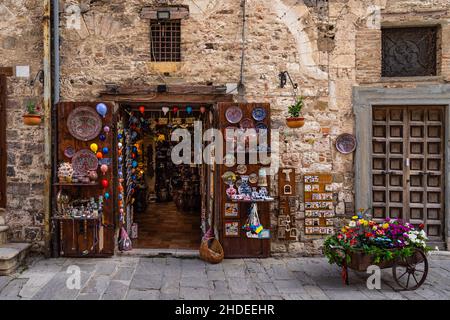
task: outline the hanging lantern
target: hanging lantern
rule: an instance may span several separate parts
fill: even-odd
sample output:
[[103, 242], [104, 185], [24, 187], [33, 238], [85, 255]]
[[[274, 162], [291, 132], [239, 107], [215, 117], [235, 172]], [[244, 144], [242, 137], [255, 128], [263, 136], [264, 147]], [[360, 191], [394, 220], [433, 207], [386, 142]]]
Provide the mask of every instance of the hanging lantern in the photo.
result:
[[100, 134], [99, 138], [100, 140], [100, 141], [104, 142], [106, 140], [106, 136], [104, 134]]
[[200, 109], [200, 111], [203, 115], [206, 111], [206, 107], [205, 106], [201, 106]]
[[133, 161], [132, 163], [132, 167], [134, 168], [138, 167], [138, 162], [137, 161]]
[[173, 113], [177, 113], [179, 110], [179, 108], [177, 107], [173, 107]]
[[104, 103], [99, 103], [98, 105], [97, 103], [96, 109], [99, 114], [100, 114], [104, 119], [107, 113], [108, 108], [107, 107]]
[[107, 201], [110, 197], [110, 195], [107, 191], [104, 195], [104, 197]]
[[101, 181], [101, 183], [104, 189], [105, 187], [105, 189], [108, 188], [109, 184], [108, 180], [104, 179]]
[[97, 152], [96, 156], [98, 159], [102, 159], [103, 157], [103, 156], [102, 152]]
[[108, 166], [106, 164], [102, 164], [100, 169], [104, 176], [106, 174], [108, 170]]
[[110, 131], [110, 127], [109, 126], [105, 126], [103, 129], [104, 132], [108, 134]]
[[140, 113], [143, 114], [145, 113], [145, 107], [144, 106], [140, 106], [139, 109]]
[[193, 110], [194, 109], [190, 106], [187, 106], [186, 110], [188, 114], [191, 114]]
[[91, 151], [95, 153], [98, 151], [98, 145], [96, 143], [92, 143], [90, 146]]
[[105, 147], [102, 149], [103, 153], [104, 154], [108, 154], [109, 153], [109, 149], [106, 147]]
[[162, 110], [165, 116], [170, 110], [168, 107], [163, 107]]

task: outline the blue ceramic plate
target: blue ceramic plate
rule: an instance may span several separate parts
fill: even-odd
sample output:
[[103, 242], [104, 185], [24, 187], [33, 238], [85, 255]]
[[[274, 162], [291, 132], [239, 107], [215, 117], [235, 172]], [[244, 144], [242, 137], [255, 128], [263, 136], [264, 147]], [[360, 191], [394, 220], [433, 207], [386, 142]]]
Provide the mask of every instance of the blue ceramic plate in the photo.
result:
[[264, 108], [258, 107], [253, 109], [252, 114], [253, 118], [257, 121], [261, 121], [265, 119], [266, 115], [266, 112]]

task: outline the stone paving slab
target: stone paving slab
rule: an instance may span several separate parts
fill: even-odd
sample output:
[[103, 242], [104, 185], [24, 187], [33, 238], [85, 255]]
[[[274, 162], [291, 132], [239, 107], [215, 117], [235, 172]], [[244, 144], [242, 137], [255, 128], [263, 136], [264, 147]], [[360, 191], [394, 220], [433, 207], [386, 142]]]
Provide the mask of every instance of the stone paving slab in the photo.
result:
[[[149, 258], [143, 257], [119, 256], [108, 259], [37, 259], [31, 262], [29, 266], [20, 272], [8, 277], [0, 277], [0, 300], [34, 299], [105, 300], [197, 300], [201, 299], [224, 300], [257, 300], [261, 299], [274, 300], [327, 300], [331, 299], [354, 300], [423, 300], [427, 299], [446, 300], [450, 299], [450, 256], [433, 256], [429, 258], [430, 269], [426, 283], [418, 290], [410, 292], [398, 291], [390, 269], [382, 270], [382, 290], [369, 290], [366, 285], [368, 273], [349, 271], [350, 286], [343, 286], [339, 268], [328, 264], [325, 258], [279, 258], [257, 259], [230, 259], [216, 265], [211, 265], [195, 258], [190, 259], [167, 257]], [[69, 289], [66, 284], [71, 274], [67, 272], [68, 268], [75, 266], [79, 267], [81, 279], [79, 288]]]

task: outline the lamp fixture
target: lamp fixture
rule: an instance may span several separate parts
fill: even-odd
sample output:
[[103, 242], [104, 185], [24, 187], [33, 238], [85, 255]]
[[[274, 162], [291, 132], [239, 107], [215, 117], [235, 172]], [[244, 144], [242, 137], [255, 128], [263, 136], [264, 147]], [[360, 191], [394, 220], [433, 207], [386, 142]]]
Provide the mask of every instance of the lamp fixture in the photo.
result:
[[288, 71], [283, 71], [279, 73], [280, 84], [280, 88], [284, 88], [285, 87], [287, 83], [287, 80], [288, 78], [294, 90], [297, 90], [298, 88], [298, 84], [293, 82], [293, 81]]

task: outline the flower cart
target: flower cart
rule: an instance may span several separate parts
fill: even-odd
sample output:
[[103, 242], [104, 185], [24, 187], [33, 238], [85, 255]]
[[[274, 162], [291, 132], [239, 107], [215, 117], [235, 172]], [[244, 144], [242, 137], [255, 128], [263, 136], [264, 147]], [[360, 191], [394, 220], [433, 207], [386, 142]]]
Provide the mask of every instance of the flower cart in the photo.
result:
[[342, 278], [345, 284], [349, 285], [348, 269], [364, 272], [373, 264], [383, 269], [392, 268], [393, 277], [398, 286], [404, 290], [416, 290], [425, 282], [428, 272], [428, 262], [426, 253], [429, 249], [425, 242], [427, 238], [422, 225], [417, 228], [410, 224], [394, 219], [386, 219], [382, 224], [362, 218], [362, 214], [352, 218], [351, 222], [336, 234], [326, 239], [324, 246], [324, 253], [331, 263], [335, 263], [342, 268]]

